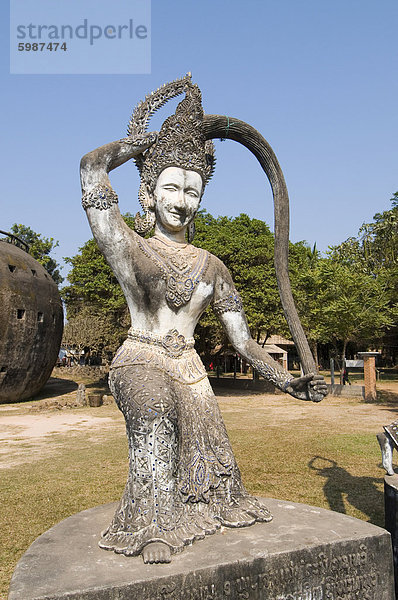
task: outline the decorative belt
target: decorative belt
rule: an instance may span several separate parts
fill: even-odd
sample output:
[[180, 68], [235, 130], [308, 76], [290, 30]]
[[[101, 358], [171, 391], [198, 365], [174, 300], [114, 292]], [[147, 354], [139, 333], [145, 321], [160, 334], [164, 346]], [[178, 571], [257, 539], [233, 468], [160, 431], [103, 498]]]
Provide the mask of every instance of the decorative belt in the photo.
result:
[[141, 330], [130, 328], [128, 334], [128, 339], [137, 341], [144, 343], [161, 347], [170, 357], [176, 358], [180, 357], [185, 350], [193, 349], [194, 345], [194, 338], [186, 338], [175, 329], [169, 330], [165, 335], [161, 336], [146, 330]]

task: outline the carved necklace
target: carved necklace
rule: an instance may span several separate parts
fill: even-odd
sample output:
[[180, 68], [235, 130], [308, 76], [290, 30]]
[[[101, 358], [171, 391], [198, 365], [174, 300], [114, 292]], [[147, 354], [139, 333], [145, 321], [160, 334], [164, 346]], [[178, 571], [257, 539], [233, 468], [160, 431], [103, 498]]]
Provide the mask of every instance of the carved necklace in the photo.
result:
[[189, 302], [196, 287], [205, 273], [207, 267], [209, 254], [206, 250], [200, 249], [188, 244], [177, 244], [169, 243], [155, 236], [147, 240], [139, 237], [138, 244], [142, 252], [154, 262], [159, 269], [163, 278], [166, 282], [166, 291], [165, 298], [169, 305], [175, 308], [179, 308]]

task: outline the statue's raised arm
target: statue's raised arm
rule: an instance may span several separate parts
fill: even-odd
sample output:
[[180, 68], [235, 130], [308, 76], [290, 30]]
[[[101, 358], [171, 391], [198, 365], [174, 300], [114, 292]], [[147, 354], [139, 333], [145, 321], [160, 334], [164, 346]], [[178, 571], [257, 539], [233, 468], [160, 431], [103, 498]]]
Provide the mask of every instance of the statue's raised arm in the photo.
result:
[[86, 212], [94, 236], [104, 254], [109, 253], [108, 246], [113, 247], [118, 237], [123, 239], [126, 233], [126, 226], [120, 214], [118, 207], [118, 196], [112, 187], [108, 176], [109, 172], [131, 159], [136, 157], [156, 141], [156, 133], [150, 133], [141, 137], [121, 139], [102, 146], [88, 153], [81, 159], [80, 168], [80, 174], [82, 193], [82, 204]]
[[[101, 536], [100, 547], [130, 556], [141, 554], [145, 563], [170, 562], [172, 554], [183, 550], [184, 546], [216, 532], [221, 526], [242, 527], [271, 520], [272, 516], [264, 505], [245, 490], [216, 400], [203, 364], [195, 351], [193, 334], [200, 317], [210, 302], [238, 352], [276, 386], [296, 397], [318, 401], [327, 393], [323, 379], [316, 375], [312, 357], [304, 352], [306, 376], [295, 379], [252, 340], [240, 300], [227, 268], [211, 253], [191, 245], [194, 221], [206, 185], [213, 173], [215, 155], [211, 137], [232, 137], [228, 117], [205, 118], [200, 91], [188, 76], [152, 92], [133, 112], [126, 139], [106, 145], [85, 156], [82, 161], [83, 204], [95, 237], [123, 289], [131, 316], [131, 326], [127, 338], [115, 355], [110, 368], [109, 384], [117, 405], [124, 414], [129, 442], [129, 474], [125, 491], [111, 523]], [[141, 175], [139, 198], [145, 215], [135, 217], [135, 233], [126, 226], [118, 210], [117, 197], [110, 185], [107, 173], [133, 157]], [[157, 135], [146, 134], [149, 117], [170, 98], [184, 92], [185, 96], [174, 113], [166, 119]], [[297, 318], [293, 318], [295, 340], [306, 342], [304, 334], [297, 336]], [[286, 288], [282, 284], [281, 293], [286, 300]], [[288, 320], [293, 312], [287, 310]], [[145, 237], [152, 230], [153, 236]]]

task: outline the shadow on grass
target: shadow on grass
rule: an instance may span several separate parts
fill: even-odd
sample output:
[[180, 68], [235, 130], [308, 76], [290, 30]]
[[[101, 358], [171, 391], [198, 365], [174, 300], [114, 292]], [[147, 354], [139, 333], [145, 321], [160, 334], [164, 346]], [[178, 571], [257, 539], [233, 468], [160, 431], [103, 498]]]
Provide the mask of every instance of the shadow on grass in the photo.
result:
[[107, 377], [105, 378], [99, 378], [95, 380], [90, 382], [86, 382], [85, 385], [86, 388], [99, 387], [104, 387], [108, 386], [108, 379]]
[[396, 405], [398, 405], [398, 393], [388, 390], [382, 390], [378, 389], [377, 392], [377, 402], [380, 403], [390, 403]]
[[320, 456], [315, 456], [308, 463], [309, 468], [316, 471], [318, 475], [326, 479], [323, 488], [324, 494], [331, 510], [346, 514], [344, 499], [350, 504], [368, 517], [368, 521], [379, 526], [384, 527], [384, 495], [375, 485], [383, 482], [383, 478], [353, 476], [346, 469], [339, 467], [336, 461]]
[[67, 379], [63, 379], [55, 377], [50, 377], [50, 378], [42, 389], [32, 400], [40, 400], [44, 399], [53, 398], [64, 395], [73, 391], [77, 390], [78, 384], [72, 380]]
[[239, 397], [256, 396], [256, 395], [260, 396], [264, 396], [267, 392], [257, 390], [247, 389], [238, 389], [231, 387], [224, 387], [214, 386], [213, 389], [214, 394], [218, 397]]

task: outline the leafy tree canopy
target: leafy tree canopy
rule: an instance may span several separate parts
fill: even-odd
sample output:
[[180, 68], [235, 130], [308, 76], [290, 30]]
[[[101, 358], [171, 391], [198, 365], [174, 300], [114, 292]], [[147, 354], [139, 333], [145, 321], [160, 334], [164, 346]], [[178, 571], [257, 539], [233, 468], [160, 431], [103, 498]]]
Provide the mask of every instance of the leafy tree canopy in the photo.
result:
[[60, 244], [52, 238], [48, 238], [41, 235], [32, 230], [31, 228], [22, 224], [13, 224], [10, 230], [10, 232], [29, 245], [29, 252], [49, 273], [57, 285], [63, 282], [64, 278], [61, 275], [59, 269], [59, 265], [54, 258], [50, 256], [51, 252]]
[[330, 257], [335, 260], [342, 263], [354, 266], [372, 275], [377, 275], [384, 269], [391, 269], [395, 270], [398, 260], [398, 192], [396, 192], [391, 199], [392, 208], [374, 215], [372, 223], [364, 223], [359, 230], [357, 237], [350, 237], [339, 245], [331, 247], [330, 252]]
[[[242, 298], [251, 334], [258, 340], [263, 336], [267, 337], [275, 332], [286, 333], [286, 325], [281, 306], [276, 280], [273, 258], [274, 238], [266, 223], [257, 219], [252, 219], [244, 214], [234, 218], [222, 216], [216, 218], [205, 211], [201, 211], [195, 221], [196, 229], [194, 244], [207, 250], [218, 257], [227, 267]], [[217, 327], [215, 319], [207, 312], [206, 316], [202, 318], [201, 325], [208, 323]]]
[[393, 324], [390, 311], [388, 293], [382, 281], [379, 279], [332, 260], [323, 260], [319, 266], [319, 276], [321, 285], [319, 297], [319, 303], [322, 308], [319, 313], [320, 341], [343, 342], [342, 357], [344, 359], [347, 343], [351, 341], [360, 342], [364, 344], [373, 342], [381, 337], [386, 329]]
[[[398, 191], [391, 198], [391, 209], [375, 214], [372, 222], [362, 224], [357, 237], [350, 237], [340, 245], [331, 247], [329, 257], [332, 262], [353, 269], [359, 278], [361, 274], [369, 276], [369, 290], [372, 291], [372, 279], [378, 283], [373, 284], [380, 286], [381, 293], [380, 300], [385, 307], [382, 311], [382, 315], [388, 308], [391, 324], [385, 327], [385, 332], [389, 330], [390, 345], [397, 346], [398, 329], [396, 325], [398, 318]], [[382, 333], [376, 324], [375, 332]]]
[[119, 343], [118, 335], [112, 325], [111, 319], [105, 313], [93, 312], [92, 307], [86, 306], [82, 311], [77, 314], [67, 322], [64, 329], [62, 343], [66, 346], [73, 346], [80, 351], [87, 347], [97, 352], [104, 350], [114, 351]]

